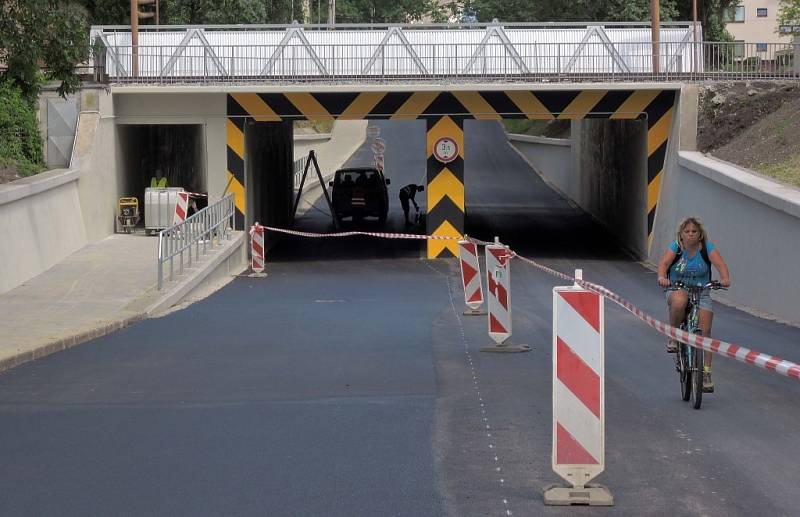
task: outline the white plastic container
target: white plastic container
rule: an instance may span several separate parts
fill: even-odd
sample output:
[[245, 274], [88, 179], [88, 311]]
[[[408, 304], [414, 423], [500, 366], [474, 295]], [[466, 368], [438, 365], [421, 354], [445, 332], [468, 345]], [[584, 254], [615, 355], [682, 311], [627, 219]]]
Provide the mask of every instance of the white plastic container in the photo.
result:
[[175, 209], [178, 199], [177, 193], [185, 190], [181, 187], [159, 188], [149, 188], [145, 188], [144, 203], [145, 229], [148, 234], [152, 231], [159, 231], [171, 227], [173, 222]]

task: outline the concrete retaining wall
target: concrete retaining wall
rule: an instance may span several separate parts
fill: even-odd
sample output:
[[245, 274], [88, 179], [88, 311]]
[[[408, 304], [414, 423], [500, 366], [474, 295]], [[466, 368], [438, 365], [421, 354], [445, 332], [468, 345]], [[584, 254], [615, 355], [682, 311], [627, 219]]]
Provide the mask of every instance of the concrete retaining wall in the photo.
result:
[[564, 195], [570, 190], [570, 183], [572, 179], [572, 141], [568, 139], [559, 139], [513, 134], [509, 134], [508, 137], [511, 144], [526, 160], [539, 175]]
[[82, 217], [78, 183], [81, 171], [60, 169], [16, 181], [10, 184], [0, 185], [0, 240], [3, 244], [0, 248], [0, 294], [8, 291], [49, 268], [87, 243], [87, 236]]
[[739, 306], [747, 307], [795, 324], [800, 324], [800, 294], [794, 274], [800, 254], [800, 190], [786, 186], [728, 163], [697, 152], [681, 151], [670, 167], [663, 186], [658, 216], [654, 229], [653, 245], [649, 259], [653, 264], [657, 263], [665, 246], [674, 236], [678, 220], [690, 215], [697, 215], [702, 219], [713, 241], [730, 267], [733, 287], [719, 296]]

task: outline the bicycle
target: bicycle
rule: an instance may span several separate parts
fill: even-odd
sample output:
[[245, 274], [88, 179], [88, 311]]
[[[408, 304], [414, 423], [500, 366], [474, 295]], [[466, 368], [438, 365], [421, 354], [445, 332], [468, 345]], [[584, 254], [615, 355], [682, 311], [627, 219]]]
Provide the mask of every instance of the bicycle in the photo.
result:
[[[702, 403], [704, 362], [704, 354], [702, 349], [679, 342], [675, 360], [677, 370], [680, 376], [681, 390], [683, 401], [691, 401], [694, 409], [699, 409]], [[686, 309], [686, 314], [679, 328], [691, 334], [702, 335], [702, 330], [699, 326], [699, 304], [700, 298], [704, 291], [709, 290], [726, 289], [717, 281], [712, 281], [704, 285], [688, 286], [681, 282], [677, 282], [666, 288], [665, 291], [672, 291], [683, 290], [687, 291], [689, 297]]]

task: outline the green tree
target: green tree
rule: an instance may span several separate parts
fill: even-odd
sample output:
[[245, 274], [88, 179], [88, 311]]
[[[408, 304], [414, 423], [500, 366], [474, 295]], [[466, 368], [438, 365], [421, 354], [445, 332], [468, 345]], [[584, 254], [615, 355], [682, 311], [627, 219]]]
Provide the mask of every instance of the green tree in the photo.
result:
[[63, 96], [76, 90], [81, 82], [75, 71], [76, 64], [86, 61], [89, 55], [87, 16], [84, 8], [76, 3], [53, 0], [4, 0], [0, 5], [0, 61], [7, 65], [0, 78], [11, 80], [30, 98], [35, 98], [38, 93], [42, 78], [61, 82], [57, 90]]
[[[646, 21], [650, 19], [649, 0], [576, 0], [569, 2], [550, 0], [464, 0], [462, 12], [475, 14], [480, 22], [486, 23], [495, 18], [502, 22], [580, 22], [603, 21]], [[678, 13], [677, 0], [661, 0], [661, 20], [672, 20]]]
[[0, 166], [10, 166], [18, 169], [22, 175], [26, 176], [40, 171], [44, 166], [41, 136], [39, 132], [35, 106], [31, 99], [24, 96], [18, 86], [9, 81], [0, 81]]
[[440, 16], [435, 0], [395, 0], [390, 2], [383, 0], [338, 0], [336, 4], [336, 23], [401, 23], [422, 20], [425, 16], [433, 17]]
[[800, 0], [780, 0], [778, 16], [778, 25], [800, 25]]

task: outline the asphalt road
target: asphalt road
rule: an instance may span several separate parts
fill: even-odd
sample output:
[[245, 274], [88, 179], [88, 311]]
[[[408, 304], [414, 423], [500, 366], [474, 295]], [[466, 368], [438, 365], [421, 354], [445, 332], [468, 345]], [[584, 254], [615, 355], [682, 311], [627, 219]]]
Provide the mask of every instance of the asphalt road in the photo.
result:
[[[199, 515], [452, 516], [613, 514], [618, 515], [797, 515], [800, 383], [725, 359], [714, 361], [717, 390], [697, 412], [680, 399], [677, 375], [661, 337], [611, 302], [606, 304], [606, 471], [598, 479], [616, 496], [614, 508], [545, 508], [542, 489], [561, 480], [551, 471], [551, 289], [562, 282], [516, 260], [512, 264], [513, 342], [533, 345], [532, 353], [496, 356], [477, 351], [489, 342], [485, 319], [462, 316], [463, 296], [455, 260], [426, 260], [419, 242], [362, 238], [310, 239], [287, 237], [268, 254], [267, 279], [239, 278], [207, 299], [184, 309], [0, 374], [0, 515]], [[653, 315], [664, 314], [663, 299], [652, 272], [626, 257], [594, 222], [550, 190], [508, 146], [495, 123], [466, 123], [467, 233], [488, 240], [497, 235], [521, 254], [567, 273], [579, 266], [587, 279], [603, 284]], [[398, 189], [424, 176], [424, 127], [421, 122], [381, 122], [392, 205], [385, 231], [403, 231]], [[716, 337], [797, 361], [800, 331], [717, 304]], [[326, 232], [332, 228], [322, 200], [297, 223], [299, 229]], [[366, 147], [351, 159], [353, 166], [370, 162]], [[366, 221], [359, 228], [378, 229], [377, 223]]]

